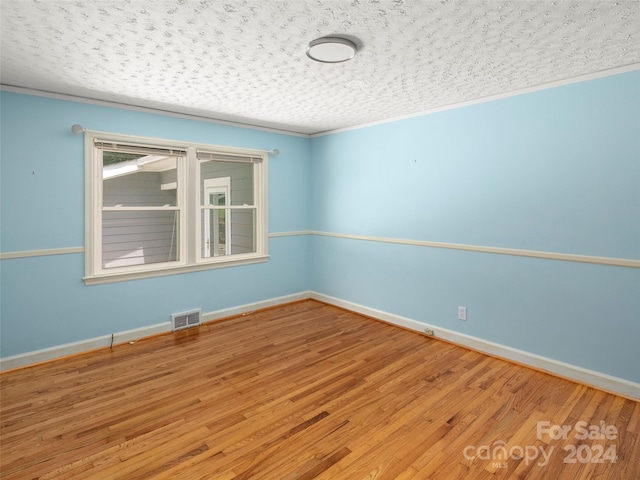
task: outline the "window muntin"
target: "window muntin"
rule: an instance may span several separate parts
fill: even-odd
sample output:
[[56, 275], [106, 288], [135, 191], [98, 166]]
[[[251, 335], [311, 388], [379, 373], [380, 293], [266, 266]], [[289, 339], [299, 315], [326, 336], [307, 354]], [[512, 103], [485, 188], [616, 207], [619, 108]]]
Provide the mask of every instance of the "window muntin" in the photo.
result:
[[86, 271], [85, 282], [90, 284], [198, 270], [267, 260], [266, 152], [198, 144], [184, 145], [159, 139], [147, 139], [86, 132], [87, 200]]

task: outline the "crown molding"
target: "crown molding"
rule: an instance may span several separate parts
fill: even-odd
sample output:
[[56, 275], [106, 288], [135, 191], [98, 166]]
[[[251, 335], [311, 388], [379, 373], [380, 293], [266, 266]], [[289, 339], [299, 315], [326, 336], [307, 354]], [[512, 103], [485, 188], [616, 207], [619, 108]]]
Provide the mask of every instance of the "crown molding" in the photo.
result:
[[297, 132], [290, 130], [261, 126], [256, 124], [246, 123], [220, 119], [214, 117], [204, 116], [150, 107], [141, 106], [119, 102], [102, 100], [85, 97], [27, 88], [13, 85], [0, 84], [0, 90], [9, 92], [55, 99], [106, 107], [115, 108], [178, 118], [249, 129], [298, 137], [309, 138], [309, 134]]
[[519, 89], [508, 92], [483, 97], [463, 102], [446, 105], [406, 115], [394, 117], [378, 121], [337, 129], [320, 132], [309, 135], [312, 138], [316, 138], [385, 124], [418, 117], [479, 104], [507, 98], [582, 82], [630, 72], [640, 70], [640, 62], [628, 65], [561, 80]]

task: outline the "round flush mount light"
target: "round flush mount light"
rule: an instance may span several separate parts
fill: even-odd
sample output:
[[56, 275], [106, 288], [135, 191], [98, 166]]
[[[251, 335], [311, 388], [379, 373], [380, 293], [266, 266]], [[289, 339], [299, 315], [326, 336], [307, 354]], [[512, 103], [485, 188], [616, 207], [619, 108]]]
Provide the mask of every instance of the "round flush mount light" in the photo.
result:
[[310, 59], [323, 63], [338, 63], [350, 60], [354, 57], [357, 51], [357, 46], [350, 40], [340, 37], [324, 37], [311, 41], [308, 46], [306, 53]]

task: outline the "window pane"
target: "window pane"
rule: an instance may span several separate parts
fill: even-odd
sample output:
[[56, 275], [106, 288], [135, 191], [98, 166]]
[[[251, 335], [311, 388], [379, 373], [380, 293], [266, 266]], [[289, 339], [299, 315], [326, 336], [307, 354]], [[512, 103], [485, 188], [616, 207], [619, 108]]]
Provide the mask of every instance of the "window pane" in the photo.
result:
[[[211, 161], [202, 161], [200, 164], [200, 177], [201, 205], [209, 205], [205, 185], [210, 185], [218, 183], [224, 183], [225, 179], [229, 179], [230, 191], [229, 205], [254, 205], [254, 164], [246, 163]], [[211, 180], [218, 179], [218, 182]]]
[[118, 206], [176, 206], [177, 193], [177, 158], [155, 155], [143, 155], [103, 151], [103, 206], [109, 207]]
[[205, 258], [256, 252], [256, 209], [204, 209], [202, 213], [201, 236], [201, 257]]
[[102, 265], [103, 269], [177, 261], [179, 248], [178, 243], [179, 211], [108, 211], [102, 213]]
[[256, 211], [253, 209], [242, 209], [240, 210], [232, 210], [230, 216], [231, 222], [231, 254], [239, 254], [256, 252]]
[[201, 248], [201, 256], [204, 258], [224, 256], [231, 254], [230, 233], [232, 231], [227, 229], [227, 210], [223, 209], [218, 210], [210, 209], [202, 211]]

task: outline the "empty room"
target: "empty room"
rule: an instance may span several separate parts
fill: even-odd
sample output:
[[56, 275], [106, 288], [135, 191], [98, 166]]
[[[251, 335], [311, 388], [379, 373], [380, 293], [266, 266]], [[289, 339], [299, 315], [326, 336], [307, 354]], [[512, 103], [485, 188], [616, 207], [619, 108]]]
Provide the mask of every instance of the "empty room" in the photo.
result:
[[288, 1], [0, 0], [0, 479], [22, 479], [403, 479], [638, 479], [640, 475], [640, 2], [636, 0], [294, 0]]

